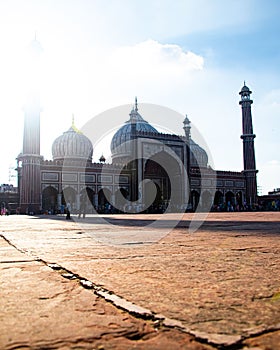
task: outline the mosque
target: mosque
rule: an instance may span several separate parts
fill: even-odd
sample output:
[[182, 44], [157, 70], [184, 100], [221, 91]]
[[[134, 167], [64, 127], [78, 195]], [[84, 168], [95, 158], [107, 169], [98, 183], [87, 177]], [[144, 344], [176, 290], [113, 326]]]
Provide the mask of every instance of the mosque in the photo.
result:
[[[244, 84], [240, 92], [240, 103], [242, 111], [242, 131], [244, 170], [240, 172], [214, 170], [209, 166], [207, 152], [192, 139], [190, 121], [186, 116], [183, 121], [182, 135], [161, 133], [142, 116], [136, 99], [129, 116], [123, 116], [124, 124], [113, 136], [111, 142], [112, 163], [107, 163], [102, 155], [97, 163], [92, 161], [93, 147], [91, 140], [75, 127], [74, 123], [61, 135], [56, 138], [52, 145], [52, 160], [45, 160], [40, 153], [40, 106], [38, 94], [34, 88], [24, 111], [24, 125], [23, 148], [17, 159], [18, 165], [19, 211], [23, 213], [59, 212], [66, 206], [70, 206], [72, 212], [84, 211], [88, 213], [103, 212], [166, 212], [194, 210], [208, 210], [225, 205], [241, 208], [244, 204], [250, 206], [257, 203], [257, 191], [254, 143], [251, 108], [251, 90]], [[40, 47], [36, 38], [33, 43], [34, 53], [39, 55]]]

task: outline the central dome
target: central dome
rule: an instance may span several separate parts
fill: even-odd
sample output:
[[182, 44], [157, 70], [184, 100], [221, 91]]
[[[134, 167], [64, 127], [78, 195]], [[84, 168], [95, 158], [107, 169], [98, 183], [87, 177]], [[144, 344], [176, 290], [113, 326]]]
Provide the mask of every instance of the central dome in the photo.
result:
[[71, 160], [78, 161], [76, 160], [88, 161], [92, 162], [93, 147], [91, 141], [76, 128], [73, 123], [69, 130], [65, 132], [54, 141], [52, 146], [52, 150], [53, 160]]
[[130, 118], [114, 135], [111, 142], [111, 148], [112, 160], [121, 162], [131, 156], [131, 143], [130, 145], [132, 129], [132, 124], [135, 123], [135, 128], [137, 132], [141, 132], [154, 133], [158, 134], [158, 131], [146, 121], [142, 117], [138, 112], [137, 99], [135, 105], [130, 114]]
[[208, 163], [208, 156], [206, 151], [200, 146], [196, 143], [190, 138], [190, 165], [193, 167], [207, 167]]

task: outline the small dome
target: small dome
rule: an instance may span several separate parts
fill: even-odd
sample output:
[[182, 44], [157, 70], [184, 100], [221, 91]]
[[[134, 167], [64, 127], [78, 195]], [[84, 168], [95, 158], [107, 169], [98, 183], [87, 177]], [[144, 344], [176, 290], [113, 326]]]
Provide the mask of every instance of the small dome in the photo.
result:
[[93, 147], [91, 141], [76, 128], [73, 123], [69, 130], [65, 132], [54, 141], [52, 146], [52, 150], [53, 160], [62, 160], [66, 159], [71, 160], [81, 160], [92, 161]]
[[103, 154], [102, 154], [100, 158], [99, 159], [100, 162], [103, 163], [107, 160], [106, 159]]
[[251, 94], [251, 91], [250, 90], [246, 85], [244, 80], [244, 85], [241, 90], [239, 94], [241, 95], [245, 94], [243, 95], [247, 95]]
[[186, 115], [184, 120], [183, 123], [185, 125], [190, 125], [191, 123], [187, 115]]
[[135, 108], [133, 108], [130, 114], [130, 118], [114, 135], [111, 142], [111, 146], [112, 158], [113, 160], [117, 158], [120, 160], [131, 155], [131, 148], [129, 142], [131, 139], [131, 126], [134, 122], [136, 126], [136, 131], [152, 133], [158, 133], [158, 131], [146, 121], [142, 117], [138, 112], [137, 103]]
[[196, 166], [203, 167], [207, 167], [208, 163], [208, 156], [205, 150], [196, 143], [191, 139], [190, 140], [190, 152], [191, 150], [190, 159], [190, 163], [191, 167], [198, 167]]
[[241, 90], [241, 92], [248, 92], [251, 90], [245, 85], [244, 85]]

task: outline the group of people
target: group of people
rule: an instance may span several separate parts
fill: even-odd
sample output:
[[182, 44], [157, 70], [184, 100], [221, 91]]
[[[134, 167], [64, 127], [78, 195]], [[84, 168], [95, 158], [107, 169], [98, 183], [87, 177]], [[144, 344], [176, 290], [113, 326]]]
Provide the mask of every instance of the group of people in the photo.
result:
[[71, 204], [69, 203], [67, 203], [65, 207], [62, 203], [60, 210], [61, 214], [66, 214], [66, 219], [69, 220], [71, 219]]
[[267, 202], [269, 203], [260, 202], [255, 204], [248, 204], [245, 202], [242, 204], [233, 204], [230, 202], [226, 203], [222, 203], [218, 205], [214, 205], [211, 210], [212, 211], [224, 212], [226, 211], [230, 212], [251, 211], [271, 211], [271, 210], [275, 211], [280, 210], [280, 200], [276, 200], [278, 201]]
[[[60, 212], [62, 214], [66, 214], [66, 220], [70, 220], [71, 218], [71, 205], [72, 204], [68, 203], [65, 205], [67, 206], [61, 205]], [[82, 215], [84, 219], [86, 215], [86, 209], [84, 205], [81, 205], [78, 216], [79, 219], [81, 216]]]
[[[252, 205], [247, 204], [245, 200], [243, 204], [237, 203], [235, 204], [230, 201], [218, 204], [212, 206], [211, 211], [220, 212], [252, 211], [256, 211], [271, 210], [275, 211], [280, 210], [280, 200], [279, 199], [268, 203], [260, 203]], [[100, 205], [97, 207], [92, 207], [92, 213], [108, 214], [127, 213], [131, 213], [135, 212], [131, 208], [127, 206], [121, 210], [117, 209], [109, 203], [105, 203], [104, 205]], [[69, 220], [71, 219], [71, 213], [73, 212], [78, 215], [78, 218], [86, 218], [87, 208], [85, 201], [81, 201], [81, 204], [79, 210], [71, 209], [71, 205], [69, 202], [65, 205], [61, 205], [60, 210], [60, 214], [66, 214], [66, 219]], [[166, 211], [166, 207], [162, 205], [157, 206], [152, 205], [147, 209], [142, 212], [149, 213], [163, 213]], [[7, 215], [7, 212], [5, 208], [1, 208], [1, 215]], [[169, 211], [174, 211], [175, 213], [178, 208], [168, 207]], [[192, 212], [194, 208], [188, 207], [185, 212]], [[181, 212], [182, 208], [178, 211]], [[140, 212], [139, 210], [136, 212]]]

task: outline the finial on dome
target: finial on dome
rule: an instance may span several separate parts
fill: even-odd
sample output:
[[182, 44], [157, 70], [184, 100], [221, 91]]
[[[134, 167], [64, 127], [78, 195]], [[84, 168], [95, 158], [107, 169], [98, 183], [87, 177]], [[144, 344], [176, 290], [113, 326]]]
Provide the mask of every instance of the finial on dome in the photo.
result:
[[82, 132], [76, 127], [74, 119], [74, 115], [72, 112], [72, 122], [70, 130], [72, 129], [73, 130], [77, 133], [82, 134]]
[[103, 154], [103, 152], [101, 156], [99, 159], [100, 163], [105, 163], [106, 159]]
[[136, 98], [135, 96], [135, 110], [137, 113], [138, 109], [137, 96]]
[[248, 96], [252, 93], [246, 84], [245, 79], [244, 81], [244, 86], [242, 87], [240, 92], [238, 93], [242, 96]]

